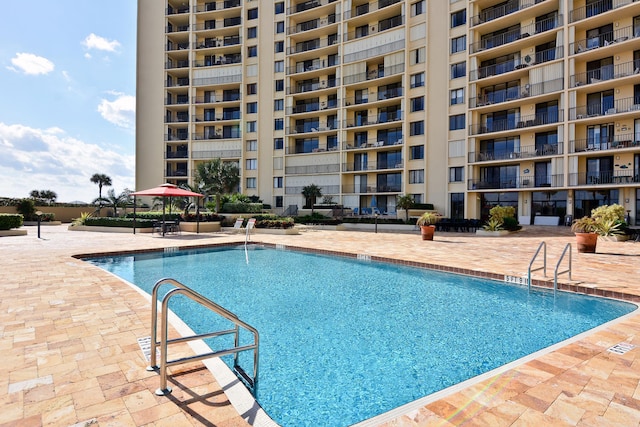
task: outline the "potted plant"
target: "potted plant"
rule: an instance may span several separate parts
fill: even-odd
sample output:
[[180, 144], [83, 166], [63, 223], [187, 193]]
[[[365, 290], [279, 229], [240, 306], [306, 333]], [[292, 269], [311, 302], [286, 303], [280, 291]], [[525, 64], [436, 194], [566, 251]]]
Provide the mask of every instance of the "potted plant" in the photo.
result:
[[575, 220], [571, 227], [571, 231], [575, 233], [577, 241], [577, 248], [579, 253], [595, 253], [597, 243], [599, 228], [598, 221], [592, 217], [585, 216], [585, 217]]
[[426, 212], [420, 216], [416, 222], [417, 225], [421, 227], [421, 232], [422, 240], [433, 240], [435, 229], [435, 224], [439, 221], [440, 217], [437, 213], [433, 212]]

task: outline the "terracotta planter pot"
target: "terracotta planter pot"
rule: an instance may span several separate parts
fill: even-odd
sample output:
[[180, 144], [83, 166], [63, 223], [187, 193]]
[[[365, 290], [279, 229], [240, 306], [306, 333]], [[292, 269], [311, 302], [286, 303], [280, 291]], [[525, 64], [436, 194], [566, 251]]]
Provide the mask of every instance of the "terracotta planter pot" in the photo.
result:
[[598, 234], [592, 233], [575, 233], [577, 241], [577, 248], [579, 253], [595, 253], [597, 244]]
[[421, 230], [422, 241], [423, 240], [433, 240], [435, 230], [435, 226], [433, 225], [427, 225], [425, 226], [420, 226]]

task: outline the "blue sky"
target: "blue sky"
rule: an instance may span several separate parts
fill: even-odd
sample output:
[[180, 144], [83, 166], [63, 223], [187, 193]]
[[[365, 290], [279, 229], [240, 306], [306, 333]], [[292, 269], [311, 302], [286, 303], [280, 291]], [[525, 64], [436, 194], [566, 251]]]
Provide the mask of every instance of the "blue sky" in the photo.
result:
[[94, 172], [111, 176], [114, 190], [119, 193], [126, 188], [134, 189], [136, 11], [136, 0], [112, 0], [108, 2], [57, 0], [32, 0], [28, 2], [3, 2], [3, 22], [0, 28], [0, 169], [0, 197], [27, 197], [32, 190], [54, 190], [58, 195], [58, 201], [91, 201], [98, 196], [97, 186], [89, 181]]

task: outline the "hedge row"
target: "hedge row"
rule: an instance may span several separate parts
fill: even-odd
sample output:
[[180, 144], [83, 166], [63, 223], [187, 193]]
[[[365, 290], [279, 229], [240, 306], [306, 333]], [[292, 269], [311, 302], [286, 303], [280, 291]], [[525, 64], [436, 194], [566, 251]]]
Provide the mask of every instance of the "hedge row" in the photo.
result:
[[4, 214], [0, 213], [0, 230], [8, 230], [14, 228], [20, 228], [23, 224], [23, 215], [19, 214]]
[[[154, 212], [137, 212], [135, 216], [137, 220], [142, 219], [149, 219], [157, 221], [162, 219], [162, 212], [152, 211]], [[180, 213], [171, 212], [173, 213], [165, 213], [165, 221], [178, 221], [182, 218]], [[127, 213], [125, 217], [131, 220], [134, 216], [134, 213]]]
[[230, 202], [224, 204], [221, 209], [221, 212], [230, 213], [261, 213], [263, 208], [263, 203], [241, 203], [243, 202], [235, 203]]
[[[134, 224], [133, 218], [127, 218], [99, 217], [90, 217], [85, 220], [85, 226], [121, 227], [133, 228]], [[156, 223], [158, 219], [146, 219], [136, 218], [135, 222], [135, 226], [138, 228], [152, 227], [154, 223]]]

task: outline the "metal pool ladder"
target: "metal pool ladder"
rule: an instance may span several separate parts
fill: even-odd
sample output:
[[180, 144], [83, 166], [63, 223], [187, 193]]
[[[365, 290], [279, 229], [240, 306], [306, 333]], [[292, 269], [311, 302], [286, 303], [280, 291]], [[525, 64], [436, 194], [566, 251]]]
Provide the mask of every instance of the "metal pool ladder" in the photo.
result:
[[[234, 364], [233, 369], [238, 377], [245, 383], [254, 395], [257, 387], [259, 334], [257, 330], [241, 320], [233, 313], [222, 307], [179, 282], [170, 278], [163, 278], [154, 285], [152, 293], [152, 301], [151, 344], [150, 365], [147, 370], [160, 370], [160, 387], [155, 391], [155, 395], [165, 395], [171, 393], [172, 389], [167, 386], [167, 368], [189, 362], [234, 354]], [[234, 328], [172, 339], [168, 340], [168, 312], [169, 300], [175, 295], [183, 295], [233, 323]], [[226, 349], [204, 353], [168, 361], [168, 345], [222, 336], [224, 335], [234, 335], [234, 346]], [[238, 364], [238, 353], [253, 350], [254, 357], [253, 376], [248, 375]], [[162, 299], [160, 342], [157, 336], [157, 324], [158, 290], [163, 285], [172, 285], [173, 289], [169, 290]], [[239, 337], [240, 327], [253, 334], [253, 344], [240, 346]], [[160, 366], [157, 365], [156, 351], [158, 346], [160, 347]]]
[[[547, 259], [546, 242], [542, 241], [538, 247], [529, 264], [528, 271], [527, 281], [528, 285], [528, 291], [532, 290], [531, 289], [531, 273], [535, 271], [544, 270], [544, 275], [546, 278], [546, 267]], [[533, 264], [539, 254], [542, 248], [543, 250], [543, 266], [538, 268], [532, 269]]]
[[[535, 271], [544, 270], [544, 275], [546, 278], [546, 269], [547, 259], [546, 242], [542, 241], [529, 263], [527, 280], [529, 292], [531, 289], [531, 273]], [[569, 242], [565, 247], [556, 265], [554, 272], [554, 296], [557, 291], [558, 283], [558, 276], [561, 274], [568, 273], [569, 280], [571, 280], [572, 260], [571, 244]], [[540, 253], [541, 249], [543, 249], [543, 266], [533, 269], [532, 267], [534, 262]], [[559, 272], [560, 265], [567, 253], [568, 253], [568, 269]]]

